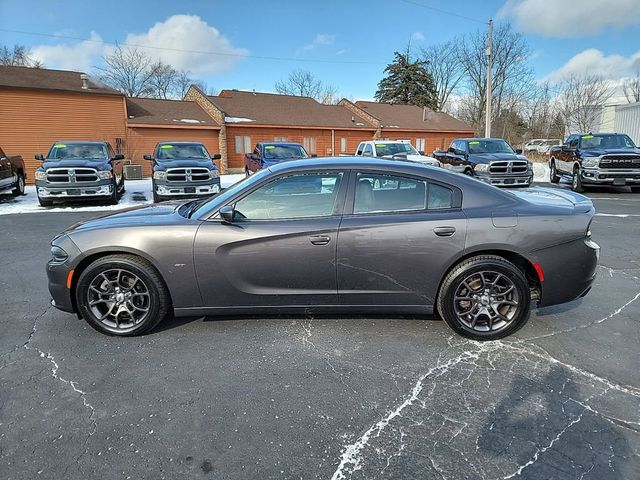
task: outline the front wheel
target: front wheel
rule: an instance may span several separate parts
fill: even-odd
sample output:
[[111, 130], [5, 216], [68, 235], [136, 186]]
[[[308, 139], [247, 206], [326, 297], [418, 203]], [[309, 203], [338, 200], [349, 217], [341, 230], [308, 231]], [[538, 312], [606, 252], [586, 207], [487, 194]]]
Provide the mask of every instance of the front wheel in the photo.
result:
[[555, 161], [552, 161], [550, 167], [550, 182], [555, 184], [560, 182], [560, 178], [558, 175], [556, 166]]
[[20, 196], [25, 194], [25, 182], [24, 175], [20, 173], [18, 175], [16, 186], [13, 190], [13, 192], [12, 192], [14, 196]]
[[76, 300], [80, 315], [94, 328], [103, 333], [121, 336], [132, 336], [141, 334], [154, 328], [167, 314], [170, 308], [170, 298], [166, 285], [158, 272], [148, 261], [133, 255], [110, 255], [98, 259], [92, 263], [81, 273], [76, 286]]
[[490, 255], [483, 255], [470, 258], [455, 266], [444, 279], [438, 296], [437, 309], [444, 320], [453, 330], [466, 337], [477, 340], [495, 340], [510, 335], [524, 326], [528, 320], [530, 313], [530, 291], [528, 283], [522, 271], [512, 263], [501, 257]]
[[584, 191], [584, 187], [582, 183], [580, 170], [577, 166], [573, 171], [572, 186], [572, 190], [575, 192], [579, 193], [583, 193]]
[[118, 187], [117, 182], [114, 177], [114, 180], [112, 186], [112, 193], [107, 202], [111, 205], [117, 205], [119, 201]]

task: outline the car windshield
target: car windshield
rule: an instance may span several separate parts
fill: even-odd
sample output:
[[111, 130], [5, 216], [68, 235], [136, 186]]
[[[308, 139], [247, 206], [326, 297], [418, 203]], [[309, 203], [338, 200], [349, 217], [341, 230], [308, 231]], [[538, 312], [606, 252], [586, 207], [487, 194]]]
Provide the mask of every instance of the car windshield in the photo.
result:
[[379, 157], [388, 156], [392, 156], [398, 154], [406, 154], [417, 155], [418, 153], [417, 151], [411, 144], [402, 142], [404, 143], [375, 143], [376, 151], [376, 155]]
[[105, 146], [101, 144], [87, 143], [88, 144], [79, 143], [67, 144], [60, 143], [52, 145], [53, 146], [48, 154], [47, 159], [61, 160], [66, 159], [108, 159], [108, 155]]
[[197, 144], [161, 144], [158, 148], [157, 160], [188, 159], [208, 159], [210, 158], [207, 151], [203, 145]]
[[515, 153], [511, 146], [507, 142], [503, 140], [475, 140], [468, 142], [469, 147], [469, 151], [471, 154], [494, 153]]
[[298, 145], [264, 145], [264, 159], [294, 159], [307, 158], [308, 156], [306, 152], [302, 146]]
[[636, 148], [634, 143], [628, 135], [612, 134], [601, 135], [595, 134], [597, 135], [583, 135], [581, 138], [581, 148], [586, 149], [594, 148], [613, 149], [632, 149]]

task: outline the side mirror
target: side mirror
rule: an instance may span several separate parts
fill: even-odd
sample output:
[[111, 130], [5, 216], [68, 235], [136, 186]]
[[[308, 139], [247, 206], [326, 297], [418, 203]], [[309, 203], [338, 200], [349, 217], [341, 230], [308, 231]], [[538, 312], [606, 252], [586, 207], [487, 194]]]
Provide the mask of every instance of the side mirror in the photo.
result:
[[42, 161], [44, 161], [44, 157], [43, 155], [39, 153], [34, 156], [35, 160]]
[[223, 220], [224, 221], [228, 223], [233, 223], [235, 215], [235, 211], [233, 206], [231, 205], [228, 205], [221, 207], [219, 211], [220, 215]]
[[217, 153], [219, 154], [214, 154], [212, 158], [214, 160], [220, 160], [221, 158], [221, 154]]
[[515, 153], [519, 155], [523, 153], [523, 150], [521, 149], [517, 149], [516, 148]]
[[419, 152], [418, 150], [418, 154], [422, 156], [426, 155], [425, 154], [424, 150], [420, 150]]
[[449, 147], [447, 151], [449, 153], [456, 153], [456, 149], [453, 147]]
[[313, 153], [309, 156], [312, 158], [316, 158], [319, 156], [315, 153]]
[[148, 154], [144, 154], [143, 157], [146, 160], [150, 161], [154, 161], [154, 159], [152, 155]]
[[123, 154], [117, 154], [111, 159], [115, 161], [120, 160], [124, 160], [124, 158], [125, 158]]

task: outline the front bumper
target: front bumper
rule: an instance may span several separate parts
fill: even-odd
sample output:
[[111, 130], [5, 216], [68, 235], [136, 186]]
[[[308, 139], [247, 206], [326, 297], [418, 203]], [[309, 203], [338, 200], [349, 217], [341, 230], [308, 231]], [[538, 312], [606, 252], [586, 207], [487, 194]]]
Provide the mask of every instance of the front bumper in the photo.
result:
[[207, 182], [194, 182], [190, 183], [186, 182], [170, 182], [154, 180], [153, 185], [154, 190], [157, 195], [162, 196], [206, 196], [215, 194], [220, 192], [220, 178], [217, 177]]
[[[68, 255], [67, 261], [61, 262], [57, 262], [52, 259], [46, 265], [46, 270], [48, 281], [48, 287], [51, 297], [51, 304], [56, 308], [65, 312], [76, 313], [74, 306], [73, 296], [73, 287], [76, 280], [73, 272], [79, 261], [81, 252], [72, 240], [65, 234], [57, 236], [51, 244], [61, 247]], [[72, 285], [67, 285], [70, 280]]]
[[583, 184], [603, 185], [626, 186], [624, 185], [640, 186], [640, 170], [636, 169], [601, 169], [597, 168], [593, 169], [585, 168], [581, 170], [581, 179]]
[[113, 191], [113, 179], [104, 179], [89, 184], [85, 183], [68, 183], [54, 184], [44, 181], [36, 181], [36, 189], [38, 197], [44, 199], [76, 199], [100, 197], [108, 197], [112, 195]]
[[531, 172], [524, 175], [498, 175], [486, 173], [480, 173], [476, 172], [475, 176], [479, 179], [487, 183], [498, 186], [529, 186], [533, 180], [533, 173]]

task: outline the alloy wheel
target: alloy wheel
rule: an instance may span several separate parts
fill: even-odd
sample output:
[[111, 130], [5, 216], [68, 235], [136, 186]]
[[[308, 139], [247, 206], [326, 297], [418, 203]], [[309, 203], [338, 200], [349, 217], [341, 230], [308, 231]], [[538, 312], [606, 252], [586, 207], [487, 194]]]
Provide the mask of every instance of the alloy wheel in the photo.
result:
[[459, 321], [469, 329], [480, 332], [494, 332], [505, 329], [517, 316], [519, 304], [519, 293], [514, 283], [506, 274], [488, 270], [471, 273], [461, 281], [456, 290], [453, 301], [454, 310]]
[[151, 299], [149, 288], [139, 276], [125, 269], [108, 269], [99, 273], [91, 280], [87, 292], [87, 305], [97, 320], [103, 324], [106, 329], [122, 332], [133, 329], [147, 318], [151, 305]]

